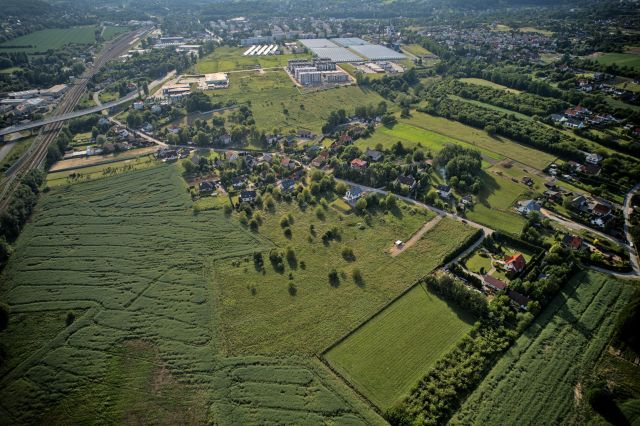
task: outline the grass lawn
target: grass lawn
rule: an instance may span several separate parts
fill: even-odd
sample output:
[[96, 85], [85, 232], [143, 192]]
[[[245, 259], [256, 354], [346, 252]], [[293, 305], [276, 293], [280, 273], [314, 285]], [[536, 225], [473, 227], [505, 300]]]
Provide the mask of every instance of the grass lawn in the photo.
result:
[[242, 48], [223, 46], [215, 49], [215, 51], [207, 55], [198, 61], [195, 67], [196, 71], [200, 73], [205, 73], [224, 72], [236, 70], [243, 70], [259, 68], [264, 68], [283, 67], [287, 65], [289, 59], [297, 59], [310, 58], [310, 54], [288, 54], [260, 56], [243, 56], [243, 54], [249, 47]]
[[[35, 211], [15, 245], [15, 252], [0, 276], [0, 299], [11, 306], [9, 328], [0, 333], [0, 342], [10, 345], [4, 365], [11, 370], [0, 377], [0, 411], [7, 424], [85, 424], [93, 422], [108, 424], [130, 423], [143, 424], [382, 424], [382, 420], [317, 361], [288, 357], [275, 358], [256, 357], [226, 359], [220, 355], [213, 286], [223, 284], [214, 280], [210, 267], [216, 258], [242, 256], [271, 246], [270, 242], [246, 230], [219, 211], [195, 212], [185, 185], [173, 165], [166, 165], [78, 184], [56, 187], [41, 196]], [[68, 327], [64, 320], [68, 311], [76, 313], [76, 320]]]
[[[278, 203], [276, 214], [266, 213], [258, 234], [280, 247], [295, 247], [296, 261], [286, 265], [286, 271], [277, 272], [269, 261], [268, 252], [264, 253], [264, 272], [256, 270], [252, 258], [220, 260], [214, 264], [214, 278], [218, 284], [217, 309], [225, 351], [231, 356], [254, 353], [263, 354], [318, 353], [372, 315], [399, 293], [435, 268], [445, 255], [459, 245], [474, 232], [472, 228], [449, 219], [442, 220], [415, 245], [396, 257], [392, 257], [387, 253], [397, 239], [406, 240], [434, 215], [426, 210], [401, 204], [395, 213], [375, 213], [368, 226], [364, 218], [355, 214], [343, 215], [333, 208], [323, 210], [324, 219], [319, 219], [312, 207], [302, 212], [296, 204]], [[291, 213], [294, 219], [291, 239], [286, 238], [280, 225], [281, 216]], [[341, 240], [324, 244], [321, 239], [324, 231], [336, 226], [341, 234]], [[344, 247], [352, 248], [355, 256], [353, 261], [344, 260], [341, 253]], [[339, 282], [331, 283], [327, 277], [332, 267], [339, 273]], [[361, 271], [362, 279], [359, 283], [351, 277], [354, 269]], [[293, 295], [289, 291], [290, 281], [297, 287]], [[309, 230], [311, 223], [315, 228], [315, 237]]]
[[483, 224], [492, 228], [504, 231], [513, 234], [519, 234], [526, 221], [524, 217], [520, 215], [512, 209], [514, 202], [521, 197], [526, 190], [523, 185], [513, 182], [509, 179], [482, 171], [480, 176], [482, 183], [480, 192], [477, 197], [478, 202], [469, 210], [467, 210], [466, 215], [470, 220]]
[[500, 156], [514, 159], [537, 169], [544, 169], [547, 165], [553, 161], [555, 157], [551, 155], [517, 143], [508, 139], [500, 137], [492, 137], [482, 130], [471, 127], [458, 122], [414, 111], [410, 118], [400, 120], [401, 123], [405, 123], [465, 142], [474, 146], [479, 149], [492, 152], [494, 157]]
[[324, 355], [330, 364], [357, 386], [358, 390], [383, 410], [387, 409], [400, 399], [428, 372], [435, 362], [451, 349], [471, 328], [473, 317], [467, 313], [459, 310], [426, 290], [421, 284], [411, 290], [334, 348]]
[[475, 251], [465, 262], [465, 267], [469, 270], [476, 273], [480, 274], [482, 269], [486, 274], [492, 267], [491, 258], [487, 256], [482, 256], [480, 251]]
[[640, 55], [631, 53], [603, 53], [605, 54], [594, 55], [593, 59], [594, 59], [599, 63], [606, 65], [616, 64], [619, 66], [625, 66], [633, 68], [637, 71], [640, 71]]
[[549, 37], [553, 35], [554, 34], [552, 31], [541, 29], [534, 27], [522, 27], [518, 29], [521, 32], [538, 33]]
[[103, 38], [106, 40], [110, 40], [114, 38], [118, 35], [126, 32], [130, 30], [130, 28], [129, 27], [117, 26], [106, 26], [104, 29], [103, 34]]
[[379, 144], [383, 145], [383, 149], [389, 149], [394, 144], [399, 141], [407, 148], [412, 148], [418, 146], [435, 153], [439, 151], [448, 144], [456, 144], [464, 146], [468, 148], [479, 149], [483, 155], [497, 161], [505, 158], [490, 151], [484, 149], [480, 149], [472, 144], [429, 130], [409, 124], [402, 120], [392, 128], [379, 126], [370, 138], [362, 139], [358, 139], [354, 144], [361, 149], [374, 148]]
[[[87, 26], [80, 26], [61, 29], [50, 29], [42, 30], [10, 40], [0, 44], [0, 52], [25, 52], [29, 53], [44, 52], [50, 49], [57, 49], [69, 44], [91, 44], [95, 42], [95, 26], [89, 25]], [[8, 48], [5, 46], [26, 46], [19, 48]]]
[[502, 356], [477, 389], [469, 396], [450, 422], [457, 425], [520, 424], [536, 419], [538, 424], [573, 424], [584, 422], [572, 416], [578, 402], [587, 403], [586, 387], [582, 380], [590, 373], [609, 341], [616, 322], [616, 318], [633, 290], [633, 286], [598, 273], [589, 271], [576, 274], [529, 328], [520, 336], [508, 352]]
[[[379, 95], [372, 91], [355, 86], [341, 87], [317, 92], [301, 93], [283, 70], [262, 72], [229, 73], [230, 84], [228, 89], [217, 90], [208, 92], [214, 102], [221, 102], [226, 103], [231, 100], [241, 103], [251, 103], [251, 109], [258, 128], [270, 132], [278, 128], [284, 131], [291, 129], [296, 130], [302, 128], [311, 130], [318, 135], [331, 111], [343, 108], [352, 113], [357, 105], [376, 104], [384, 100]], [[394, 105], [389, 103], [389, 108], [393, 110]]]
[[26, 150], [30, 147], [34, 140], [36, 136], [28, 136], [30, 137], [23, 138], [15, 142], [13, 146], [6, 156], [0, 161], [0, 171], [4, 172], [19, 159]]
[[492, 82], [488, 80], [477, 78], [460, 78], [459, 80], [465, 83], [488, 87], [490, 88], [504, 90], [513, 93], [521, 93], [521, 91], [516, 89], [509, 88], [505, 86]]
[[411, 54], [417, 56], [426, 55], [431, 53], [431, 52], [422, 46], [418, 44], [410, 44], [406, 45], [402, 45], [401, 48]]

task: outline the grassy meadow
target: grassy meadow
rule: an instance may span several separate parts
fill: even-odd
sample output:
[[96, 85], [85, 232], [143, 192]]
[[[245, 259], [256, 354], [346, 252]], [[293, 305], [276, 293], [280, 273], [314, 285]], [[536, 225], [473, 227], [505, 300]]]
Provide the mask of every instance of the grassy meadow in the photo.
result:
[[325, 357], [331, 365], [357, 387], [359, 391], [383, 410], [390, 408], [395, 402], [402, 398], [458, 340], [471, 329], [473, 317], [467, 313], [459, 310], [431, 293], [421, 284], [412, 289], [339, 344], [326, 353]]
[[573, 416], [576, 405], [587, 403], [580, 380], [591, 371], [609, 341], [616, 319], [634, 288], [630, 285], [595, 272], [580, 272], [571, 279], [560, 293], [527, 330], [521, 335], [513, 346], [496, 364], [481, 384], [468, 398], [450, 423], [463, 425], [504, 424], [520, 424], [535, 419], [538, 424], [572, 424], [576, 420]]
[[491, 88], [498, 89], [513, 93], [522, 93], [519, 90], [510, 88], [509, 87], [492, 82], [491, 81], [479, 78], [460, 78], [459, 80], [465, 83], [477, 85]]
[[[331, 112], [341, 108], [353, 112], [356, 106], [370, 104], [376, 105], [384, 99], [374, 92], [355, 86], [340, 87], [318, 92], [302, 93], [294, 84], [284, 70], [272, 71], [260, 72], [254, 71], [229, 74], [230, 82], [229, 88], [207, 92], [213, 101], [226, 103], [231, 100], [241, 103], [249, 103], [258, 128], [270, 132], [278, 128], [284, 131], [291, 129], [296, 130], [302, 128], [311, 130], [319, 135], [322, 126]], [[388, 106], [393, 109], [393, 104]]]
[[610, 65], [615, 64], [620, 67], [625, 66], [630, 67], [636, 70], [636, 71], [640, 70], [640, 54], [632, 53], [605, 53], [593, 55], [593, 59], [599, 63], [605, 65]]
[[207, 73], [222, 72], [260, 68], [268, 68], [283, 67], [287, 65], [289, 59], [299, 59], [310, 58], [310, 54], [290, 54], [259, 56], [243, 56], [243, 53], [250, 47], [239, 48], [235, 47], [223, 46], [217, 48], [211, 53], [199, 60], [195, 67], [196, 71], [200, 73]]
[[[430, 212], [403, 204], [393, 213], [375, 213], [368, 222], [362, 217], [354, 214], [344, 215], [332, 207], [320, 208], [322, 219], [313, 207], [301, 212], [298, 206], [279, 203], [276, 212], [265, 214], [258, 234], [283, 249], [288, 246], [295, 248], [296, 261], [285, 263], [285, 271], [278, 272], [270, 263], [268, 253], [264, 253], [264, 270], [258, 271], [250, 255], [241, 260], [227, 259], [215, 262], [213, 276], [217, 284], [217, 308], [224, 350], [230, 355], [263, 354], [318, 353], [374, 314], [402, 291], [435, 268], [446, 254], [462, 243], [474, 231], [470, 227], [449, 219], [442, 220], [413, 246], [396, 257], [387, 254], [397, 239], [406, 240], [434, 215]], [[340, 233], [340, 240], [323, 243], [321, 236], [334, 225]], [[280, 225], [281, 217], [292, 214], [291, 239], [286, 237]], [[344, 247], [352, 248], [355, 259], [347, 260], [341, 255]], [[328, 274], [332, 267], [336, 269], [339, 278], [336, 283], [329, 280]], [[352, 274], [357, 268], [363, 277], [357, 281]], [[296, 288], [290, 293], [289, 282]], [[316, 229], [311, 233], [310, 224]]]
[[122, 423], [173, 424], [231, 423], [232, 419], [255, 423], [321, 424], [332, 423], [375, 424], [381, 421], [318, 363], [293, 357], [277, 358], [254, 357], [226, 359], [220, 356], [211, 266], [218, 259], [243, 255], [272, 247], [272, 242], [249, 232], [219, 211], [195, 212], [186, 188], [175, 166], [165, 165], [86, 182], [60, 185], [43, 194], [31, 219], [16, 243], [15, 252], [0, 276], [0, 295], [11, 307], [10, 326], [0, 334], [0, 340], [8, 348], [6, 362], [0, 372], [0, 411], [8, 424], [35, 424], [46, 418], [48, 424]]
[[[50, 29], [42, 30], [7, 41], [0, 44], [0, 52], [18, 52], [37, 53], [44, 52], [50, 49], [57, 49], [69, 44], [91, 44], [95, 42], [95, 26], [90, 25], [88, 26], [80, 26], [61, 29]], [[7, 46], [26, 46], [19, 48], [7, 48]]]

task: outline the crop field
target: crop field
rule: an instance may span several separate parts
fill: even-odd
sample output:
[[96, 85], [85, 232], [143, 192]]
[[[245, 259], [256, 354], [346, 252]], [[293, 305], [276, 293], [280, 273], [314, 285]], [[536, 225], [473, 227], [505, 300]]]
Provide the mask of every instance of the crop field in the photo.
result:
[[382, 126], [377, 128], [371, 137], [364, 139], [358, 139], [354, 144], [362, 149], [374, 148], [380, 143], [384, 149], [390, 149], [392, 145], [399, 141], [407, 148], [411, 148], [418, 146], [436, 153], [448, 144], [455, 144], [474, 149], [480, 150], [484, 157], [494, 161], [498, 161], [504, 159], [505, 157], [452, 137], [406, 123], [402, 121], [390, 128]]
[[513, 93], [521, 93], [521, 91], [504, 86], [484, 79], [478, 78], [460, 78], [459, 80], [465, 83], [477, 85], [491, 88], [498, 89]]
[[351, 382], [368, 398], [383, 410], [390, 408], [395, 402], [402, 398], [458, 340], [471, 329], [473, 317], [464, 311], [460, 311], [431, 293], [420, 284], [412, 289], [363, 326], [324, 355], [332, 366]]
[[[95, 42], [95, 26], [80, 26], [63, 29], [51, 29], [41, 30], [0, 44], [0, 52], [6, 51], [11, 52], [22, 52], [33, 53], [44, 52], [50, 49], [57, 49], [69, 44], [91, 44]], [[22, 46], [19, 48], [7, 48], [7, 46]]]
[[581, 380], [593, 367], [605, 348], [615, 325], [616, 318], [633, 290], [631, 285], [595, 272], [580, 272], [569, 281], [561, 292], [498, 362], [481, 384], [467, 399], [460, 410], [452, 419], [451, 424], [521, 424], [533, 419], [540, 424], [572, 424], [571, 416], [577, 403], [586, 403], [586, 396], [582, 394]]
[[247, 231], [217, 211], [195, 213], [185, 186], [174, 166], [165, 165], [113, 177], [54, 188], [42, 196], [31, 221], [17, 241], [15, 254], [0, 276], [2, 299], [11, 305], [10, 327], [0, 334], [1, 341], [8, 346], [6, 364], [0, 372], [0, 412], [9, 423], [34, 423], [45, 414], [50, 424], [87, 423], [90, 419], [108, 423], [194, 424], [214, 421], [223, 422], [231, 416], [261, 423], [294, 423], [317, 424], [329, 422], [374, 423], [380, 419], [368, 412], [353, 395], [315, 363], [295, 358], [268, 359], [259, 357], [224, 359], [219, 356], [210, 266], [216, 260], [270, 248], [271, 242]]
[[215, 49], [215, 51], [202, 58], [196, 65], [196, 71], [200, 73], [207, 73], [224, 72], [236, 70], [244, 70], [258, 68], [268, 68], [283, 67], [287, 65], [289, 59], [300, 59], [309, 58], [310, 54], [288, 54], [260, 56], [243, 56], [243, 54], [248, 48], [240, 48], [224, 46]]
[[474, 204], [472, 208], [466, 211], [466, 215], [469, 219], [488, 226], [492, 228], [504, 231], [513, 234], [519, 234], [526, 221], [524, 217], [520, 215], [512, 208], [516, 200], [520, 199], [526, 190], [523, 185], [513, 182], [509, 179], [482, 171], [480, 175], [481, 183], [481, 189], [477, 196], [478, 202]]
[[[354, 214], [344, 215], [332, 207], [301, 211], [298, 206], [279, 203], [275, 213], [266, 213], [259, 234], [283, 249], [287, 246], [295, 247], [295, 260], [284, 264], [284, 270], [278, 272], [270, 263], [268, 253], [264, 253], [264, 268], [258, 272], [252, 258], [219, 260], [214, 266], [214, 278], [218, 284], [217, 307], [224, 350], [228, 355], [265, 354], [318, 353], [374, 314], [402, 291], [435, 268], [445, 255], [461, 244], [473, 231], [472, 227], [444, 218], [413, 246], [394, 258], [388, 253], [396, 239], [406, 240], [434, 215], [430, 212], [403, 204], [392, 213], [375, 213], [368, 225], [363, 217]], [[291, 239], [286, 237], [280, 224], [281, 216], [292, 214]], [[334, 225], [340, 233], [340, 240], [322, 241], [321, 236]], [[353, 250], [353, 259], [345, 259], [341, 253], [345, 247]], [[329, 281], [328, 272], [333, 268], [337, 270], [338, 280]], [[361, 271], [361, 280], [354, 279], [353, 270]]]
[[517, 143], [508, 139], [500, 137], [492, 137], [482, 130], [471, 127], [458, 122], [439, 117], [433, 116], [415, 111], [413, 111], [411, 118], [400, 120], [401, 123], [405, 123], [469, 143], [479, 149], [492, 152], [494, 157], [497, 155], [514, 159], [531, 167], [541, 170], [553, 161], [555, 157], [551, 155]]
[[602, 54], [598, 54], [594, 55], [592, 59], [594, 59], [599, 63], [605, 65], [610, 65], [615, 64], [620, 67], [625, 66], [633, 68], [637, 71], [640, 70], [640, 54], [628, 53], [606, 53]]
[[[353, 112], [357, 105], [377, 104], [384, 100], [374, 92], [356, 86], [340, 87], [317, 92], [301, 93], [288, 76], [283, 70], [260, 72], [229, 73], [230, 84], [228, 89], [217, 90], [208, 92], [214, 102], [226, 103], [231, 100], [241, 103], [249, 103], [258, 128], [269, 132], [279, 128], [283, 130], [304, 128], [319, 134], [322, 126], [332, 110], [343, 109]], [[393, 105], [389, 103], [389, 108], [393, 110]]]

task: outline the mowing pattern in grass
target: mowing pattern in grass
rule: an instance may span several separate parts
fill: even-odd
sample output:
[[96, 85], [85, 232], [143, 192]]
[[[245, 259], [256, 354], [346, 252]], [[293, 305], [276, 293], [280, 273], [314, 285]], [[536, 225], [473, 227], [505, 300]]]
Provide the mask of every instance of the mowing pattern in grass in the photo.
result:
[[437, 360], [447, 352], [465, 334], [471, 329], [472, 317], [463, 311], [459, 312], [421, 286], [417, 285], [349, 337], [326, 353], [325, 357], [333, 367], [357, 386], [360, 391], [383, 410], [387, 409], [409, 391], [429, 370]]
[[[247, 423], [272, 424], [378, 423], [382, 421], [318, 363], [295, 358], [270, 359], [258, 357], [223, 359], [218, 355], [217, 334], [209, 270], [213, 261], [271, 247], [260, 235], [251, 234], [218, 211], [194, 214], [188, 193], [174, 166], [167, 165], [85, 183], [58, 187], [43, 195], [31, 222], [19, 238], [14, 255], [0, 277], [0, 297], [12, 306], [10, 328], [0, 334], [0, 341], [9, 347], [6, 363], [0, 373], [0, 414], [10, 424], [35, 424], [45, 416], [49, 424], [123, 423], [160, 424]], [[76, 320], [67, 327], [66, 312], [73, 310]]]
[[614, 327], [617, 315], [623, 307], [632, 290], [632, 286], [594, 272], [581, 272], [572, 279], [535, 322], [500, 360], [480, 386], [467, 400], [453, 420], [452, 424], [522, 424], [535, 419], [536, 424], [549, 424], [572, 423], [568, 418], [573, 409], [581, 378], [586, 373], [591, 370], [605, 347]]
[[[371, 104], [376, 105], [384, 99], [372, 91], [366, 90], [356, 86], [343, 87], [317, 92], [302, 94], [283, 70], [262, 73], [252, 72], [229, 73], [230, 83], [229, 88], [208, 92], [214, 101], [225, 103], [230, 100], [242, 103], [250, 102], [257, 128], [270, 132], [275, 128], [280, 128], [284, 130], [305, 128], [319, 133], [330, 112], [342, 108], [353, 113], [356, 106]], [[389, 110], [394, 109], [393, 105], [389, 103]]]
[[[95, 42], [95, 26], [80, 26], [63, 29], [48, 29], [35, 32], [0, 44], [0, 51], [36, 53], [34, 52], [44, 52], [50, 49], [57, 49], [69, 44], [90, 44]], [[15, 48], [8, 48], [5, 46], [31, 46], [33, 47]]]
[[224, 46], [215, 49], [215, 51], [198, 61], [196, 68], [197, 72], [204, 73], [225, 72], [235, 70], [253, 69], [259, 67], [264, 68], [283, 67], [287, 65], [289, 59], [302, 59], [311, 57], [307, 54], [289, 54], [261, 56], [243, 56], [243, 53], [249, 48], [237, 48]]
[[[445, 254], [461, 244], [473, 231], [470, 227], [448, 219], [442, 220], [415, 245], [398, 256], [393, 258], [387, 253], [397, 239], [406, 240], [428, 220], [433, 216], [425, 210], [405, 206], [392, 214], [375, 213], [368, 226], [363, 217], [348, 215], [341, 220], [341, 214], [334, 208], [322, 209], [322, 220], [311, 208], [302, 213], [297, 206], [281, 203], [276, 214], [267, 214], [259, 232], [281, 247], [295, 247], [296, 260], [289, 265], [285, 259], [285, 270], [278, 273], [269, 261], [268, 253], [264, 254], [264, 272], [257, 271], [250, 256], [239, 262], [228, 260], [216, 262], [215, 279], [219, 290], [217, 311], [227, 353], [235, 355], [256, 353], [261, 354], [318, 353], [372, 315], [401, 292], [440, 263]], [[287, 213], [293, 214], [292, 235], [290, 240], [286, 238], [280, 224], [280, 218]], [[321, 236], [333, 226], [341, 233], [341, 240], [323, 243]], [[342, 254], [343, 247], [352, 248], [355, 259], [345, 260]], [[339, 278], [331, 283], [327, 275], [332, 268], [336, 268]], [[355, 280], [352, 273], [358, 269], [363, 279]], [[290, 295], [289, 282], [295, 286], [295, 293]], [[315, 228], [315, 236], [308, 230], [312, 223]]]

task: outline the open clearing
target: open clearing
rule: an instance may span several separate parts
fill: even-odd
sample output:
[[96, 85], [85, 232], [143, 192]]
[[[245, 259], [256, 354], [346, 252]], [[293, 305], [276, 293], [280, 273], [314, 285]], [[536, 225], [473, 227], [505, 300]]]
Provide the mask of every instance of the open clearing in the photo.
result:
[[[266, 214], [259, 233], [280, 247], [295, 247], [296, 262], [285, 263], [286, 270], [278, 273], [269, 261], [268, 253], [264, 253], [265, 272], [257, 271], [250, 255], [241, 261], [230, 259], [217, 261], [214, 266], [214, 278], [218, 284], [217, 307], [224, 349], [229, 355], [262, 354], [318, 353], [370, 317], [401, 292], [434, 269], [444, 257], [473, 233], [473, 228], [450, 219], [443, 219], [406, 253], [393, 259], [387, 252], [389, 245], [399, 239], [406, 240], [434, 215], [426, 210], [408, 206], [402, 203], [395, 213], [375, 213], [367, 226], [364, 218], [353, 214], [343, 215], [331, 207], [323, 211], [324, 220], [318, 218], [312, 209], [302, 212], [296, 204], [279, 203], [275, 214]], [[294, 217], [291, 239], [286, 238], [280, 224], [280, 218], [290, 213]], [[341, 234], [340, 240], [324, 244], [321, 237], [326, 231], [335, 226]], [[352, 248], [355, 259], [347, 260], [341, 255], [344, 247]], [[333, 267], [338, 271], [339, 281], [330, 283], [328, 273]], [[358, 283], [351, 275], [356, 268], [361, 272], [362, 280]], [[289, 281], [296, 286], [295, 294], [289, 293]], [[316, 237], [310, 231], [310, 225], [314, 225]]]
[[[14, 254], [0, 277], [2, 299], [10, 304], [12, 314], [9, 328], [0, 334], [0, 340], [10, 346], [5, 370], [0, 371], [0, 412], [8, 424], [39, 424], [45, 416], [48, 424], [125, 423], [145, 424], [264, 423], [309, 424], [344, 423], [363, 424], [382, 422], [317, 362], [293, 358], [272, 358], [258, 357], [225, 359], [219, 356], [210, 265], [217, 259], [242, 255], [270, 247], [272, 243], [245, 230], [216, 210], [195, 214], [186, 187], [175, 166], [165, 165], [94, 181], [57, 187], [42, 195], [32, 219], [19, 237]], [[66, 313], [73, 310], [76, 319], [69, 327], [65, 323]]]
[[[0, 44], [0, 52], [24, 52], [31, 53], [44, 52], [50, 49], [57, 49], [69, 44], [91, 44], [95, 42], [95, 26], [80, 26], [64, 29], [49, 29], [37, 31], [33, 33], [10, 40]], [[6, 46], [21, 46], [14, 48], [9, 48]]]
[[[214, 102], [221, 102], [225, 104], [230, 101], [235, 101], [239, 103], [249, 103], [258, 128], [270, 132], [276, 129], [288, 130], [307, 129], [319, 134], [322, 126], [331, 112], [342, 108], [352, 113], [356, 106], [371, 104], [376, 105], [384, 99], [374, 92], [355, 86], [339, 87], [317, 92], [301, 93], [282, 69], [260, 73], [254, 71], [229, 74], [230, 82], [229, 88], [212, 91], [208, 92]], [[393, 110], [394, 106], [389, 103], [389, 109]]]
[[417, 232], [412, 235], [410, 239], [405, 242], [399, 247], [394, 244], [389, 252], [393, 258], [408, 249], [417, 243], [424, 235], [427, 232], [437, 225], [442, 218], [443, 217], [439, 215], [424, 224]]
[[588, 58], [596, 61], [601, 64], [606, 65], [610, 65], [615, 64], [620, 67], [625, 66], [633, 68], [637, 71], [640, 71], [640, 54], [628, 53], [602, 53], [590, 55]]
[[325, 357], [333, 367], [354, 384], [362, 393], [383, 410], [388, 409], [414, 386], [444, 354], [448, 352], [471, 328], [473, 317], [467, 313], [449, 304], [431, 293], [421, 285], [417, 285], [346, 339], [326, 353]]
[[309, 58], [310, 54], [288, 54], [260, 56], [243, 56], [243, 53], [250, 47], [240, 48], [224, 46], [217, 48], [211, 53], [202, 58], [196, 65], [196, 71], [200, 73], [207, 73], [224, 72], [236, 70], [245, 70], [259, 68], [267, 68], [282, 67], [286, 66], [289, 59], [298, 59]]
[[513, 93], [521, 93], [521, 91], [514, 89], [492, 82], [488, 80], [477, 78], [460, 78], [459, 80], [465, 83], [467, 83], [487, 87], [495, 89], [499, 89]]
[[538, 424], [572, 424], [571, 415], [574, 409], [575, 390], [584, 374], [591, 370], [608, 342], [615, 324], [617, 315], [624, 306], [633, 289], [631, 285], [594, 272], [580, 272], [569, 281], [561, 292], [498, 362], [481, 384], [467, 399], [450, 423], [463, 425], [478, 424], [521, 424], [535, 418]]
[[411, 54], [416, 56], [420, 56], [429, 54], [432, 53], [422, 46], [418, 44], [410, 44], [406, 45], [402, 45], [401, 48]]

